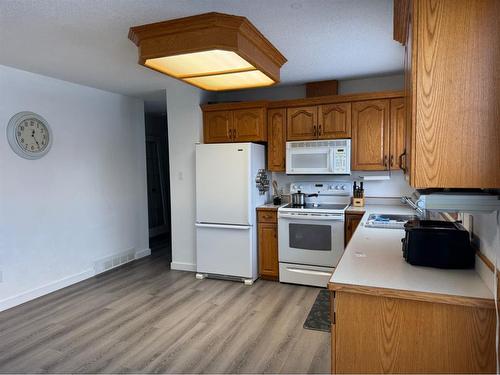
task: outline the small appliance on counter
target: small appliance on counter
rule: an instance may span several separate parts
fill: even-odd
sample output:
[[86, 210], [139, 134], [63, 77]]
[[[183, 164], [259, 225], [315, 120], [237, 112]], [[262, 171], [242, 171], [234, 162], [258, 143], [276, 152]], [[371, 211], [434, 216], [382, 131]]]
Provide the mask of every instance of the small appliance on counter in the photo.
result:
[[410, 220], [404, 226], [406, 234], [402, 241], [403, 258], [410, 264], [418, 266], [423, 266], [447, 269], [465, 269], [474, 268], [475, 262], [475, 252], [471, 245], [470, 241], [469, 232], [460, 224], [456, 222], [452, 222], [431, 220]]

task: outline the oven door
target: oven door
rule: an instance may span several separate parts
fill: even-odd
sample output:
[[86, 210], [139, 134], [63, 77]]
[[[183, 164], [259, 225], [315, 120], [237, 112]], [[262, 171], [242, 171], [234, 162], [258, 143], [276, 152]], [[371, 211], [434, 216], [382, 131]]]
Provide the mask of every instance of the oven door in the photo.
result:
[[335, 267], [339, 261], [344, 251], [344, 214], [307, 214], [279, 213], [278, 229], [279, 247], [279, 261], [281, 262], [330, 267]]
[[309, 147], [293, 148], [289, 142], [287, 142], [286, 157], [286, 174], [334, 174], [333, 157], [333, 148], [325, 146], [321, 147]]

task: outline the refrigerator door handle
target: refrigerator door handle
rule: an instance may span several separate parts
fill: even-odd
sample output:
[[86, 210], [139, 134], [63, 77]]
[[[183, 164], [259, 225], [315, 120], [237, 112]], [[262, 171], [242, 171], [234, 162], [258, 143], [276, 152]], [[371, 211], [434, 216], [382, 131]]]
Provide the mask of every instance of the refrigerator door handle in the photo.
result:
[[250, 229], [251, 227], [252, 226], [237, 225], [233, 225], [215, 224], [195, 223], [195, 226], [201, 228], [210, 228], [227, 229], [246, 230]]

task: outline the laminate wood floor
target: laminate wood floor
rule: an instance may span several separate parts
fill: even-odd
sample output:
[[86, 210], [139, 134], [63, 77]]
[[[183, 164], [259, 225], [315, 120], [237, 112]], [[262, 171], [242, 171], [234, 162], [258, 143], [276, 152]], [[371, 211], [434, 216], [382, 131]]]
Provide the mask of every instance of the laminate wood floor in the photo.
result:
[[328, 373], [330, 369], [330, 333], [302, 329], [302, 325], [318, 293], [318, 288], [283, 284], [260, 280], [250, 287], [239, 283], [212, 279], [196, 280], [193, 273], [169, 270], [160, 259], [145, 258], [120, 268], [0, 313], [0, 372], [7, 373], [222, 373]]

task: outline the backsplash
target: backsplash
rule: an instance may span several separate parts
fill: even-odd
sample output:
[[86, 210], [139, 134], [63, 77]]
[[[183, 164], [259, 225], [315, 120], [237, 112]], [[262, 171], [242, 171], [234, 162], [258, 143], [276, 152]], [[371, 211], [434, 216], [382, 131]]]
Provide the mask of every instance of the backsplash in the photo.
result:
[[279, 189], [283, 189], [284, 194], [289, 194], [290, 183], [301, 181], [323, 181], [327, 182], [332, 181], [349, 181], [351, 184], [354, 180], [364, 182], [365, 195], [368, 197], [398, 197], [411, 195], [415, 190], [409, 186], [405, 179], [402, 171], [391, 171], [389, 180], [373, 181], [363, 181], [359, 176], [378, 175], [384, 175], [388, 172], [363, 172], [353, 171], [350, 176], [326, 175], [287, 175], [284, 173], [272, 172], [272, 179], [277, 181]]

